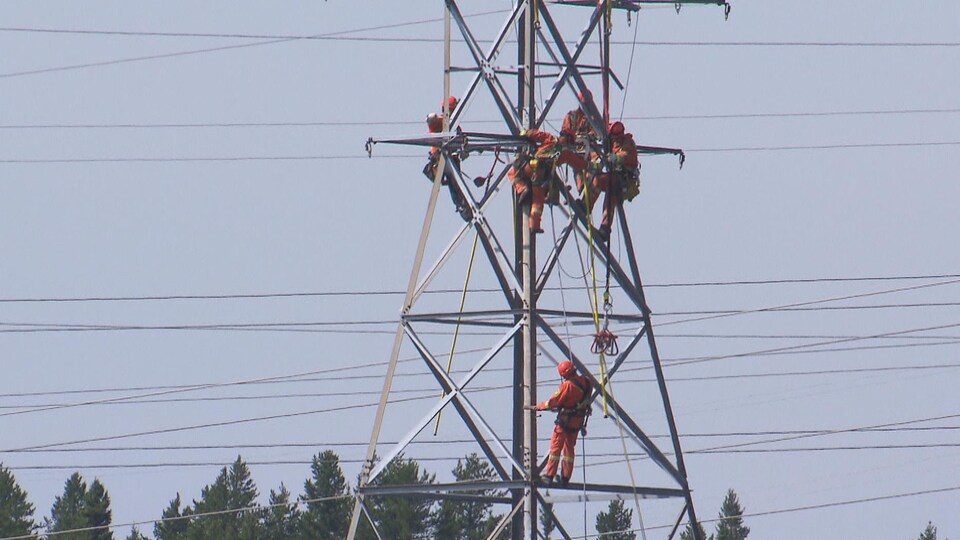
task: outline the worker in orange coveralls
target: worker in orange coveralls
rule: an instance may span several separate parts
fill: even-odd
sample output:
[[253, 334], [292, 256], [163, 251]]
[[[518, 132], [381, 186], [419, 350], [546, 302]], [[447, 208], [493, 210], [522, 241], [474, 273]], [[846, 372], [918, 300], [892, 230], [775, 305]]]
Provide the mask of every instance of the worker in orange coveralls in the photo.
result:
[[[596, 131], [589, 122], [582, 104], [575, 109], [568, 111], [564, 118], [560, 133], [561, 139], [565, 136], [571, 140], [574, 148], [580, 154], [586, 156], [591, 154], [591, 146], [595, 145], [597, 141]], [[581, 172], [576, 175], [577, 188], [581, 193], [584, 188], [585, 175]], [[588, 91], [578, 94], [578, 99], [583, 102], [592, 100], [592, 94]]]
[[[460, 160], [448, 156], [444, 173], [441, 178], [441, 185], [447, 186], [452, 200], [457, 211], [465, 221], [471, 221], [472, 213], [457, 185], [453, 171], [447, 167], [460, 167]], [[429, 154], [429, 160], [423, 170], [423, 174], [433, 183], [440, 156], [440, 151], [438, 147], [431, 147]], [[444, 114], [430, 113], [426, 120], [429, 133], [442, 133], [445, 119]], [[441, 107], [445, 107], [449, 113], [453, 112], [459, 102], [453, 95], [442, 102]]]
[[[590, 124], [583, 109], [582, 104], [578, 108], [571, 110], [565, 115], [561, 129], [561, 133], [570, 133], [576, 138], [579, 145], [583, 145], [584, 141], [589, 138], [596, 139], [596, 132]], [[582, 102], [592, 100], [592, 96], [589, 91], [585, 93], [578, 94], [578, 99]], [[584, 147], [580, 146], [581, 152]]]
[[[590, 190], [585, 196], [588, 200], [588, 212], [592, 210], [601, 191], [605, 192], [603, 214], [600, 230], [601, 235], [608, 239], [610, 234], [612, 222], [615, 212], [616, 206], [624, 200], [632, 200], [639, 192], [639, 167], [638, 152], [632, 134], [626, 133], [624, 125], [617, 120], [609, 126], [609, 133], [611, 144], [611, 152], [609, 156], [608, 171], [596, 174], [590, 185]], [[593, 165], [597, 170], [603, 165], [599, 161], [595, 161]]]
[[540, 411], [549, 410], [558, 410], [546, 464], [542, 476], [546, 483], [554, 483], [558, 465], [562, 462], [560, 485], [565, 486], [569, 483], [574, 467], [575, 447], [578, 435], [584, 428], [590, 408], [591, 384], [589, 378], [577, 374], [574, 364], [569, 361], [563, 361], [558, 366], [558, 371], [563, 381], [551, 398], [536, 406], [529, 406], [528, 409]]
[[[531, 205], [529, 220], [529, 228], [536, 233], [542, 233], [541, 220], [549, 188], [555, 176], [556, 167], [566, 163], [578, 171], [584, 171], [588, 163], [568, 146], [549, 133], [535, 129], [522, 131], [520, 136], [529, 140], [537, 146], [532, 157], [525, 154], [520, 155], [508, 172], [508, 177], [512, 183], [517, 196], [518, 203], [523, 204], [529, 201]], [[570, 142], [565, 137], [564, 142]]]

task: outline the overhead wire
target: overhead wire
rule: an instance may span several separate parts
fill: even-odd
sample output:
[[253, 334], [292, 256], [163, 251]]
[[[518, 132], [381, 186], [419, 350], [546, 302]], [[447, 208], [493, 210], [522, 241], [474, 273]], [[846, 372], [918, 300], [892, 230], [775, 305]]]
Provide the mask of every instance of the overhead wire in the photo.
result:
[[[282, 321], [247, 323], [170, 324], [156, 325], [104, 323], [100, 324], [55, 322], [28, 322], [8, 321], [0, 322], [0, 333], [75, 332], [134, 331], [294, 331], [313, 333], [393, 334], [387, 330], [365, 329], [347, 330], [351, 327], [395, 325], [397, 321], [370, 320], [322, 321]], [[960, 302], [915, 302], [911, 303], [893, 303], [874, 305], [786, 307], [782, 308], [698, 310], [655, 312], [658, 317], [705, 315], [775, 314], [799, 312], [848, 311], [893, 309], [958, 307]], [[667, 334], [663, 337], [687, 337], [777, 339], [811, 339], [824, 336], [805, 335], [713, 334]], [[494, 331], [461, 331], [465, 335], [482, 336], [501, 335]], [[450, 335], [454, 331], [442, 330], [426, 330], [421, 335]], [[657, 324], [664, 327], [677, 321], [665, 321]], [[941, 336], [940, 339], [960, 339], [960, 336]], [[495, 323], [492, 318], [482, 322], [487, 325]], [[573, 322], [576, 327], [587, 323]], [[701, 319], [683, 321], [696, 323]], [[576, 334], [581, 338], [587, 334]], [[839, 338], [845, 336], [829, 336]]]
[[[290, 121], [258, 122], [208, 122], [186, 123], [128, 123], [40, 124], [0, 124], [0, 129], [20, 130], [25, 129], [173, 129], [196, 128], [265, 128], [288, 127], [338, 127], [387, 126], [422, 126], [423, 120], [388, 120], [374, 121], [352, 120], [350, 121]], [[826, 111], [754, 113], [702, 114], [625, 116], [620, 119], [630, 121], [680, 120], [753, 119], [884, 115], [943, 114], [960, 113], [960, 108], [922, 108], [920, 109], [884, 109], [849, 111]], [[479, 120], [471, 120], [471, 124], [502, 124], [502, 120]]]
[[[700, 455], [775, 454], [784, 454], [810, 452], [814, 453], [838, 451], [903, 450], [912, 450], [960, 448], [960, 443], [931, 443], [925, 444], [880, 445], [860, 445], [800, 448], [720, 450], [712, 451], [684, 451], [684, 455], [691, 454]], [[15, 465], [3, 468], [13, 471], [74, 470], [145, 469], [199, 467], [222, 467], [229, 464], [222, 461], [164, 461], [159, 462], [125, 463], [90, 463], [84, 464], [74, 463], [50, 465]], [[282, 466], [309, 465], [313, 462], [308, 459], [281, 459], [269, 460], [244, 460], [245, 464], [252, 466]], [[415, 459], [419, 462], [452, 462], [464, 459], [462, 455], [444, 455], [442, 456], [423, 456]], [[601, 452], [584, 454], [584, 461], [589, 458], [624, 457], [622, 452]], [[367, 459], [338, 457], [337, 462], [343, 464], [363, 464]], [[633, 452], [628, 455], [634, 458], [645, 458], [646, 454], [639, 452]], [[620, 463], [622, 459], [615, 462], [610, 461], [604, 464]]]
[[[394, 290], [367, 290], [286, 292], [260, 293], [148, 295], [132, 296], [45, 297], [34, 297], [0, 298], [0, 303], [46, 303], [69, 302], [134, 301], [202, 300], [243, 299], [288, 298], [302, 297], [365, 296], [403, 295], [406, 291]], [[709, 287], [790, 284], [844, 283], [855, 282], [947, 279], [960, 279], [960, 274], [949, 273], [947, 274], [925, 274], [886, 276], [858, 276], [807, 278], [788, 278], [757, 280], [742, 280], [652, 283], [644, 284], [644, 289], [665, 288]], [[461, 289], [439, 289], [425, 291], [424, 294], [461, 293]], [[470, 292], [480, 292], [503, 293], [500, 288], [477, 288]], [[547, 287], [543, 290], [560, 290], [556, 287]]]
[[[669, 377], [670, 382], [688, 382], [719, 381], [743, 379], [852, 374], [931, 370], [960, 368], [960, 361], [955, 363], [915, 364], [892, 366], [852, 368], [822, 369], [799, 371], [756, 373], [722, 374], [695, 376]], [[304, 397], [356, 395], [379, 395], [381, 391], [351, 391], [349, 392], [291, 393], [244, 396], [202, 397], [192, 398], [171, 398], [138, 401], [132, 403], [163, 403], [217, 401], [300, 398]], [[75, 390], [0, 394], [0, 398], [6, 398], [26, 395], [40, 397], [89, 393], [131, 391], [158, 388], [169, 388], [166, 386]], [[390, 393], [424, 393], [434, 391], [434, 387], [420, 389], [395, 389]], [[269, 384], [315, 382], [325, 379], [299, 379], [301, 380], [273, 381]], [[641, 383], [657, 382], [655, 379], [635, 379], [619, 378], [620, 382]], [[1, 408], [24, 408], [32, 405], [19, 404], [2, 406]], [[357, 377], [346, 377], [348, 381]]]
[[[362, 41], [392, 43], [400, 42], [415, 43], [444, 43], [442, 38], [411, 37], [399, 36], [367, 36], [353, 37], [342, 35], [348, 33], [357, 33], [379, 29], [388, 29], [437, 22], [443, 19], [432, 19], [392, 25], [316, 35], [302, 34], [238, 33], [141, 31], [29, 27], [0, 27], [0, 32], [22, 33], [143, 37], [214, 38], [236, 39], [326, 41]], [[852, 47], [911, 48], [960, 47], [960, 42], [946, 41], [744, 41], [654, 41], [616, 40], [610, 39], [610, 45], [620, 45], [704, 47], [726, 46], [731, 47], [826, 47], [833, 48]], [[497, 10], [473, 15], [473, 17], [507, 12], [507, 10]], [[485, 44], [493, 41], [478, 39], [476, 43]]]
[[[123, 58], [96, 62], [20, 71], [16, 72], [0, 73], [0, 78], [8, 78], [97, 67], [152, 60], [195, 55], [276, 44], [303, 40], [307, 36], [290, 36], [274, 38], [256, 42], [188, 50], [169, 53]], [[313, 39], [321, 39], [325, 37], [342, 36], [346, 34], [388, 29], [436, 22], [444, 20], [441, 18], [412, 21], [363, 28], [331, 32], [313, 35]], [[464, 17], [474, 17], [497, 13], [504, 13], [510, 10], [495, 10], [476, 14], [466, 15]]]
[[[12, 451], [7, 453], [29, 454], [48, 453], [119, 452], [157, 452], [180, 451], [307, 448], [325, 448], [360, 447], [368, 445], [369, 441], [317, 441], [309, 442], [238, 443], [179, 445], [99, 446], [43, 449]], [[716, 432], [687, 432], [679, 434], [682, 440], [702, 438], [719, 438], [797, 435], [822, 435], [829, 432], [829, 429], [810, 429], [788, 430], [771, 430]], [[903, 426], [879, 428], [864, 427], [844, 432], [844, 434], [903, 434], [960, 431], [960, 425], [941, 425], [939, 426]], [[776, 452], [780, 451], [787, 452], [810, 450], [818, 451], [833, 449], [877, 449], [896, 448], [960, 446], [960, 442], [956, 443], [946, 443], [891, 445], [858, 445], [854, 447], [790, 448], [752, 449]], [[411, 445], [424, 445], [428, 446], [475, 443], [474, 439], [426, 439], [412, 441]], [[738, 449], [705, 449], [689, 451], [696, 453], [731, 453]], [[619, 436], [607, 435], [592, 435], [593, 440], [616, 440]], [[651, 440], [670, 438], [669, 434], [647, 433]], [[382, 441], [378, 444], [389, 446], [395, 444], [399, 441]], [[543, 442], [548, 441], [550, 437], [539, 437], [538, 441]]]

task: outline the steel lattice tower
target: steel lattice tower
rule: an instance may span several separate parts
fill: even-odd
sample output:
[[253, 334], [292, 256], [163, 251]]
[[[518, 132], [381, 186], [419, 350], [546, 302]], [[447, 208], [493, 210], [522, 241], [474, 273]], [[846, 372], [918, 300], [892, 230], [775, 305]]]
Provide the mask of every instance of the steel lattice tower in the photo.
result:
[[[509, 529], [511, 540], [542, 539], [537, 513], [547, 511], [554, 519], [557, 532], [567, 540], [573, 536], [553, 513], [550, 498], [538, 475], [543, 463], [537, 456], [537, 414], [524, 408], [537, 403], [538, 351], [554, 362], [568, 357], [593, 384], [595, 409], [601, 408], [644, 457], [664, 472], [665, 485], [573, 483], [556, 491], [577, 493], [577, 500], [605, 500], [613, 498], [673, 499], [682, 508], [665, 538], [672, 539], [684, 522], [697, 524], [691, 491], [631, 235], [622, 204], [615, 209], [624, 256], [614, 255], [607, 241], [595, 241], [598, 232], [582, 206], [575, 205], [575, 195], [560, 188], [564, 227], [553, 238], [543, 264], [538, 264], [538, 237], [526, 226], [531, 206], [513, 201], [513, 255], [509, 258], [489, 213], [507, 178], [508, 161], [480, 193], [453, 163], [479, 152], [520, 153], [530, 146], [519, 136], [522, 130], [540, 128], [561, 92], [571, 90], [596, 133], [607, 134], [611, 82], [620, 84], [610, 68], [611, 17], [614, 9], [637, 13], [644, 5], [715, 5], [730, 9], [724, 0], [519, 0], [485, 53], [467, 23], [456, 0], [445, 0], [445, 96], [450, 95], [450, 72], [465, 71], [474, 73], [455, 110], [445, 112], [443, 132], [435, 137], [368, 141], [368, 152], [378, 143], [437, 147], [440, 156], [363, 469], [347, 538], [354, 540], [361, 518], [373, 524], [367, 499], [395, 497], [416, 497], [496, 503], [508, 509], [487, 538], [494, 539]], [[600, 302], [594, 299], [589, 313], [541, 307], [538, 302], [560, 265], [561, 255], [580, 240], [585, 241], [591, 257], [600, 262], [610, 282], [629, 300], [631, 312], [609, 317], [613, 321], [637, 326], [608, 366], [603, 359], [597, 374], [554, 326], [558, 319], [596, 320]], [[377, 478], [445, 408], [453, 408], [495, 473], [495, 479], [466, 482], [402, 485], [378, 484]], [[489, 263], [506, 308], [477, 311], [458, 310], [419, 312], [413, 309], [472, 229]], [[376, 454], [403, 343], [411, 343], [443, 393], [436, 402], [386, 454]], [[645, 341], [672, 446], [663, 452], [610, 389], [616, 373]], [[503, 332], [469, 370], [456, 381], [417, 329], [430, 324], [499, 328]], [[488, 416], [494, 412], [473, 401], [469, 387], [496, 358], [506, 357], [511, 346], [514, 353], [510, 359], [512, 412], [509, 440], [499, 434]], [[454, 177], [457, 188], [470, 208], [468, 219], [425, 272], [422, 265], [445, 171]], [[458, 129], [467, 105], [480, 91], [485, 85], [507, 127], [507, 134], [471, 133]], [[555, 8], [577, 8], [590, 15], [574, 49], [568, 47], [550, 11]], [[451, 23], [458, 29], [474, 65], [467, 69], [450, 66]], [[497, 65], [513, 29], [517, 36], [517, 63], [513, 69]], [[594, 36], [600, 42], [601, 62], [589, 66], [581, 58]], [[585, 77], [598, 76], [602, 81], [601, 107], [594, 102]], [[682, 150], [638, 145], [640, 155], [673, 154], [683, 159]], [[538, 79], [552, 78], [554, 83], [539, 105], [536, 96]], [[512, 100], [502, 78], [517, 76], [516, 101]], [[610, 149], [609, 140], [602, 140], [598, 149], [605, 162]], [[544, 62], [536, 58], [541, 51], [548, 57]], [[693, 527], [695, 538], [701, 540], [698, 526]]]

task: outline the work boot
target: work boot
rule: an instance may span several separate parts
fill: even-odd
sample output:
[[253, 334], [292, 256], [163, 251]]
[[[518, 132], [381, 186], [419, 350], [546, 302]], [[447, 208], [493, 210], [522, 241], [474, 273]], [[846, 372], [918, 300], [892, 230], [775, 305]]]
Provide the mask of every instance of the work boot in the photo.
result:
[[570, 482], [570, 478], [568, 477], [561, 477], [560, 482], [561, 487], [566, 487], [569, 483]]
[[542, 477], [542, 482], [546, 485], [552, 485], [555, 481], [555, 477], [551, 475], [552, 476], [546, 476]]
[[463, 205], [458, 207], [457, 206], [457, 211], [461, 217], [465, 222], [470, 222], [473, 218], [472, 209], [467, 205]]

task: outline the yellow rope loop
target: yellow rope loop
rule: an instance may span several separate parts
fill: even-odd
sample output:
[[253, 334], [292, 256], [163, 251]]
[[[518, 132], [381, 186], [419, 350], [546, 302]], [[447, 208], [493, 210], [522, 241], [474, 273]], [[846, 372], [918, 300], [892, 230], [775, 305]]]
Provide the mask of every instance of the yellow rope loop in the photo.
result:
[[[479, 237], [479, 233], [477, 233], [474, 239], [470, 258], [464, 284], [461, 295], [460, 305], [458, 311], [462, 313], [465, 303], [468, 288], [471, 277], [477, 249]], [[452, 341], [446, 369], [447, 375], [451, 371], [461, 324], [461, 317], [458, 316]], [[438, 435], [442, 413], [442, 411], [437, 414], [434, 432], [434, 436]], [[441, 398], [446, 397], [446, 392], [442, 390]]]

